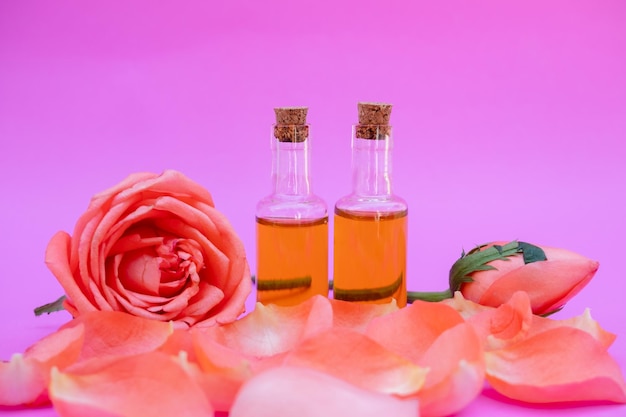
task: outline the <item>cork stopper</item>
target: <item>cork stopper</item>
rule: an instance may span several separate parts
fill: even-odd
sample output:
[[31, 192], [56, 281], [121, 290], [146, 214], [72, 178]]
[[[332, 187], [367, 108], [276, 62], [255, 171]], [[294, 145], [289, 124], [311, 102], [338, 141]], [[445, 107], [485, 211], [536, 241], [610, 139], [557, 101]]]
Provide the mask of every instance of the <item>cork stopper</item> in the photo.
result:
[[276, 117], [276, 123], [274, 126], [274, 136], [281, 142], [303, 142], [309, 137], [309, 127], [306, 123], [306, 119], [308, 108], [306, 107], [283, 107], [274, 109]]
[[364, 139], [384, 139], [389, 136], [391, 129], [389, 123], [392, 106], [391, 104], [375, 103], [368, 103], [360, 102], [358, 105], [358, 117], [359, 121], [356, 127], [356, 137]]

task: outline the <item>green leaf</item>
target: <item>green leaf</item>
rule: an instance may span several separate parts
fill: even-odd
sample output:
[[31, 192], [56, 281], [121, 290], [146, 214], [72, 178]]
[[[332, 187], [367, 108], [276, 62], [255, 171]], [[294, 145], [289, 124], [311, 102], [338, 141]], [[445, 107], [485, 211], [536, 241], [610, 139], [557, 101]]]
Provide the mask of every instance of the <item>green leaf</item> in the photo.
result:
[[262, 279], [257, 280], [257, 291], [265, 291], [286, 290], [291, 289], [310, 288], [312, 284], [312, 280], [311, 276], [305, 276], [289, 279]]
[[527, 264], [536, 262], [541, 261], [546, 261], [547, 259], [544, 251], [539, 247], [526, 242], [519, 242], [518, 244], [522, 252], [524, 263]]
[[507, 261], [509, 257], [516, 255], [522, 251], [517, 241], [513, 241], [503, 245], [495, 245], [488, 247], [485, 245], [478, 246], [457, 260], [453, 265], [450, 271], [449, 278], [449, 288], [452, 293], [461, 289], [462, 284], [472, 280], [471, 274], [478, 271], [492, 270], [496, 269], [488, 263], [498, 260], [502, 260]]
[[430, 302], [438, 302], [447, 299], [452, 298], [453, 294], [448, 290], [438, 292], [415, 292], [411, 291], [407, 292], [407, 303], [411, 304], [412, 303], [417, 300], [425, 301]]
[[389, 285], [381, 287], [362, 289], [346, 289], [334, 288], [333, 295], [335, 299], [347, 301], [371, 301], [383, 299], [391, 296], [398, 291], [398, 290], [403, 283], [403, 275], [401, 274], [396, 281]]
[[53, 312], [64, 310], [63, 302], [64, 302], [66, 298], [65, 294], [53, 302], [45, 304], [41, 306], [34, 309], [34, 313], [37, 317], [45, 313], [49, 314]]

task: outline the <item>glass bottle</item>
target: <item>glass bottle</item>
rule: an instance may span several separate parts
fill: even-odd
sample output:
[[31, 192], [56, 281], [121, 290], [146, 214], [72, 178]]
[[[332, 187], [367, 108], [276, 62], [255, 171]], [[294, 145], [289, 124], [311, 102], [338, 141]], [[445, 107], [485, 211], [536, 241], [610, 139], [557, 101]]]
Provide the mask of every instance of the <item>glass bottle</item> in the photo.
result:
[[303, 107], [275, 108], [276, 120], [271, 138], [272, 160], [272, 193], [259, 201], [256, 210], [257, 254], [257, 301], [266, 304], [292, 305], [297, 304], [317, 294], [328, 296], [328, 215], [326, 202], [311, 192], [310, 163], [311, 142], [309, 135], [309, 126], [306, 122], [307, 108]]
[[352, 193], [339, 199], [335, 204], [334, 227], [334, 298], [350, 301], [385, 303], [394, 298], [399, 306], [406, 306], [406, 269], [408, 206], [402, 198], [392, 193], [392, 128], [388, 123], [392, 105], [373, 103], [358, 103], [359, 124], [352, 127]]

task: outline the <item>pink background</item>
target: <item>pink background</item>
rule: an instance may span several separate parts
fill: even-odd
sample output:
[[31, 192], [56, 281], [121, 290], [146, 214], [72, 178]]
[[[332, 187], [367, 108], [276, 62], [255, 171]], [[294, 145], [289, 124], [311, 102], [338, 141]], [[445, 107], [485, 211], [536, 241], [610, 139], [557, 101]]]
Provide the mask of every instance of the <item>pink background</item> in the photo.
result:
[[[409, 289], [438, 291], [446, 286], [448, 269], [463, 250], [488, 241], [516, 239], [573, 250], [600, 261], [601, 267], [593, 281], [557, 317], [580, 315], [586, 306], [605, 328], [619, 335], [610, 352], [626, 370], [626, 279], [625, 272], [626, 201], [626, 1], [345, 1], [330, 0], [133, 2], [35, 1], [6, 1], [0, 3], [0, 358], [8, 359], [70, 318], [65, 312], [35, 319], [32, 309], [61, 295], [61, 289], [42, 261], [47, 242], [58, 229], [70, 231], [92, 196], [133, 172], [177, 169], [208, 188], [244, 242], [254, 271], [254, 207], [269, 190], [270, 157], [269, 134], [275, 106], [308, 106], [313, 142], [313, 189], [331, 205], [350, 188], [350, 134], [358, 100], [394, 103], [392, 118], [396, 139], [394, 189], [409, 202]], [[509, 402], [487, 391], [459, 416], [497, 415], [526, 416], [543, 415], [545, 408]], [[595, 404], [570, 408], [560, 406], [550, 415], [626, 415], [626, 406]], [[21, 416], [54, 416], [52, 408], [14, 413]]]

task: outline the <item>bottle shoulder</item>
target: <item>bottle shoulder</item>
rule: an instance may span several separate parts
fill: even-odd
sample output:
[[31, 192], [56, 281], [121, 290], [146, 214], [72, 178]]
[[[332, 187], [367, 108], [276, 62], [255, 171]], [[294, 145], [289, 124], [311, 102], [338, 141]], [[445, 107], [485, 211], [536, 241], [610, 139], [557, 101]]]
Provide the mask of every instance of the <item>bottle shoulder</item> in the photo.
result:
[[408, 205], [402, 197], [396, 195], [376, 196], [365, 196], [354, 194], [350, 194], [338, 199], [335, 205], [335, 213], [342, 212], [350, 214], [381, 214], [388, 213], [402, 216], [408, 214]]
[[328, 207], [325, 201], [317, 195], [311, 194], [304, 196], [294, 196], [273, 194], [263, 198], [257, 203], [256, 210], [256, 217], [262, 219], [284, 219], [315, 220], [322, 219], [328, 217]]

